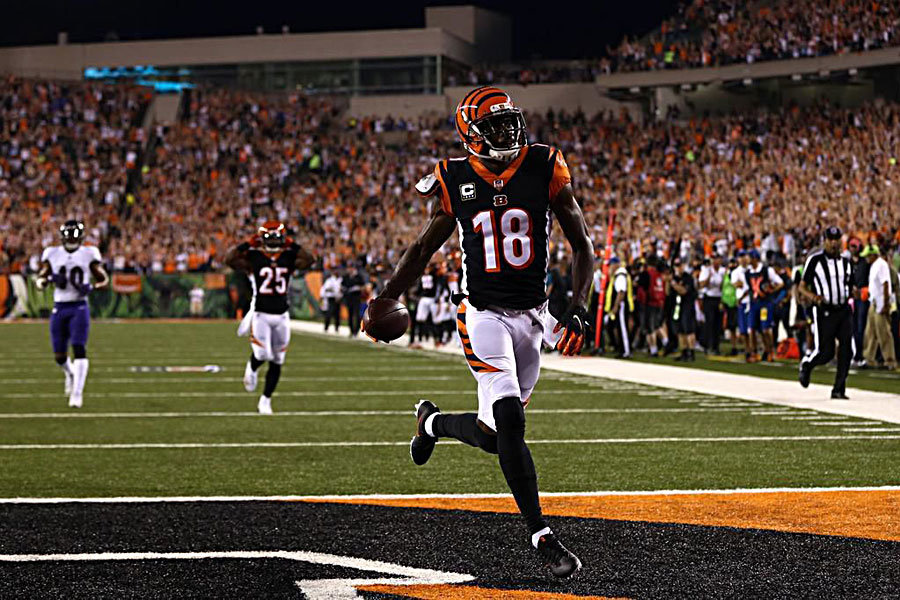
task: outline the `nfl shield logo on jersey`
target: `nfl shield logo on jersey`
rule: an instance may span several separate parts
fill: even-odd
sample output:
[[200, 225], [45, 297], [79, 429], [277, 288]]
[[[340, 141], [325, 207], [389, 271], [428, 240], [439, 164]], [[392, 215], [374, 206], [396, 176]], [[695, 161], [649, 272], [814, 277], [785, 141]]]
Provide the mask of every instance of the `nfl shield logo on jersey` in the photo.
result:
[[504, 181], [501, 179], [495, 179], [493, 183], [493, 186], [498, 190], [502, 189], [504, 186]]

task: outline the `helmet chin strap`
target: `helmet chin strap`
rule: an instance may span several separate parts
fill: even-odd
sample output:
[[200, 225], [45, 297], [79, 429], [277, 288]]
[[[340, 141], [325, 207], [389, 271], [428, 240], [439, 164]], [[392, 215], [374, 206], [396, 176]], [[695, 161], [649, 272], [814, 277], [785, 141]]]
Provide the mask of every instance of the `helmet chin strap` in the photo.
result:
[[508, 163], [515, 159], [521, 150], [521, 148], [513, 150], [500, 151], [492, 149], [490, 149], [487, 155], [476, 152], [467, 144], [465, 144], [465, 148], [469, 153], [478, 158], [500, 162]]

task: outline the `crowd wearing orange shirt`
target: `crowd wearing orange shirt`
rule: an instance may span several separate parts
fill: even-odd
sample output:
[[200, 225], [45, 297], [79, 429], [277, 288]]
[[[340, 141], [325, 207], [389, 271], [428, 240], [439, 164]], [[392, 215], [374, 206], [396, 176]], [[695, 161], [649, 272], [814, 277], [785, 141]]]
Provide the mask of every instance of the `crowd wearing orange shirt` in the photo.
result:
[[[393, 265], [432, 209], [412, 188], [439, 158], [464, 154], [446, 115], [410, 120], [349, 117], [341, 99], [207, 90], [193, 92], [177, 125], [150, 130], [146, 141], [138, 119], [147, 99], [141, 90], [83, 84], [6, 81], [0, 119], [0, 263], [15, 271], [35, 270], [42, 247], [56, 242], [56, 226], [67, 218], [81, 218], [114, 271], [165, 272], [219, 269], [226, 248], [247, 236], [262, 219], [277, 218], [294, 228], [297, 238], [331, 268], [352, 262]], [[530, 139], [555, 145], [563, 149], [597, 247], [602, 247], [610, 208], [617, 209], [616, 253], [626, 261], [648, 253], [666, 257], [729, 254], [740, 248], [778, 249], [797, 262], [818, 240], [821, 229], [836, 222], [849, 234], [889, 249], [900, 244], [900, 166], [900, 105], [881, 103], [850, 109], [822, 104], [721, 117], [638, 124], [624, 114], [528, 114]], [[555, 258], [563, 258], [567, 247], [557, 231], [551, 243]], [[451, 239], [447, 254], [457, 248]]]

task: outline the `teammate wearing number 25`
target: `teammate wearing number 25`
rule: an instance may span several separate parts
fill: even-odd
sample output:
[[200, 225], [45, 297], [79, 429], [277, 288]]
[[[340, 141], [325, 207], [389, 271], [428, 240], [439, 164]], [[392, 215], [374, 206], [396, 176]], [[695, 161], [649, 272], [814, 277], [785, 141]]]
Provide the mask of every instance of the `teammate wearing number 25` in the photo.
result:
[[256, 407], [261, 414], [272, 414], [271, 399], [278, 382], [290, 339], [288, 296], [291, 275], [296, 270], [304, 270], [310, 267], [314, 259], [309, 253], [287, 236], [284, 224], [277, 221], [266, 221], [251, 238], [232, 249], [225, 257], [225, 263], [234, 270], [248, 274], [253, 292], [251, 307], [238, 330], [239, 335], [249, 333], [252, 352], [245, 369], [243, 381], [246, 390], [251, 393], [256, 389], [259, 369], [264, 362], [269, 362], [264, 389]]
[[[417, 434], [410, 447], [414, 463], [423, 465], [429, 458], [439, 437], [450, 437], [499, 456], [500, 466], [529, 530], [531, 542], [556, 577], [571, 577], [582, 563], [557, 540], [541, 513], [534, 463], [525, 441], [525, 407], [539, 377], [542, 340], [552, 343], [566, 355], [579, 353], [587, 328], [585, 301], [592, 274], [593, 249], [580, 207], [574, 198], [567, 165], [559, 149], [540, 144], [527, 144], [525, 119], [508, 94], [495, 87], [481, 87], [467, 94], [456, 108], [456, 129], [469, 156], [440, 161], [432, 172], [415, 185], [421, 195], [434, 198], [432, 215], [419, 236], [403, 256], [382, 295], [395, 300], [421, 275], [434, 254], [458, 227], [462, 252], [463, 274], [460, 287], [462, 298], [457, 311], [457, 328], [469, 367], [478, 384], [478, 413], [445, 415], [428, 399], [417, 403]], [[548, 316], [545, 288], [553, 214], [573, 250], [573, 297], [565, 315]]]
[[[43, 251], [40, 270], [36, 282], [40, 289], [52, 283], [54, 287], [54, 306], [50, 319], [50, 335], [56, 362], [62, 369], [65, 375], [65, 392], [69, 398], [69, 407], [80, 408], [83, 402], [83, 390], [89, 367], [86, 351], [90, 322], [87, 296], [94, 289], [106, 287], [110, 279], [101, 264], [101, 254], [95, 246], [82, 246], [86, 232], [83, 223], [70, 219], [60, 227], [61, 245], [48, 247]], [[72, 346], [74, 361], [68, 357], [68, 345]], [[90, 283], [93, 275], [94, 283]]]

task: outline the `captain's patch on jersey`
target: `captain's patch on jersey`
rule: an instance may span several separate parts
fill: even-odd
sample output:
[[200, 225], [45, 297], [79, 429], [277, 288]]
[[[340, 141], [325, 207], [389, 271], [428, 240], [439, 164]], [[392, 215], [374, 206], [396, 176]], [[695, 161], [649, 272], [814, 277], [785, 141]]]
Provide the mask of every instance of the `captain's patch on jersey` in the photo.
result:
[[463, 202], [464, 201], [474, 200], [476, 197], [476, 188], [475, 184], [470, 182], [459, 185], [460, 197]]

